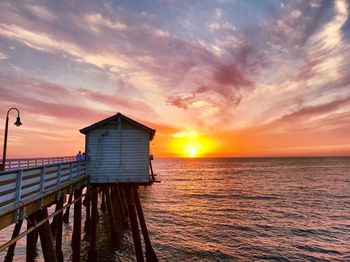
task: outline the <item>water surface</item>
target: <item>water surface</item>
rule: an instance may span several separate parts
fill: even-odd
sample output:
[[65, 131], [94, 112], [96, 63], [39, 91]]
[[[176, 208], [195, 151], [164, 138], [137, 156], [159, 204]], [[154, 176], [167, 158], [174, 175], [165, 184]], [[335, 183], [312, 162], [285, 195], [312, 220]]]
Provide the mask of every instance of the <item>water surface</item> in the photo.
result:
[[[140, 186], [140, 194], [154, 249], [161, 261], [346, 261], [350, 261], [350, 158], [237, 158], [227, 159], [155, 159], [153, 168], [162, 182], [146, 188]], [[126, 232], [121, 252], [113, 251], [108, 240], [108, 229], [102, 223], [109, 220], [101, 213], [98, 230], [98, 244], [100, 248], [99, 256], [101, 261], [134, 261], [132, 242], [130, 231]], [[72, 224], [64, 226], [63, 250], [67, 261], [71, 260], [70, 244], [72, 231]], [[14, 261], [25, 261], [25, 243], [23, 239], [18, 244]], [[1, 243], [10, 238], [12, 232], [10, 227], [0, 232]], [[86, 261], [87, 241], [82, 241], [82, 261]], [[0, 253], [0, 260], [3, 260], [4, 253]], [[44, 261], [40, 256], [37, 261]]]
[[156, 160], [154, 168], [163, 182], [141, 190], [142, 200], [154, 247], [159, 257], [165, 261], [249, 261], [254, 260], [303, 261], [350, 261], [350, 158], [237, 158], [235, 159], [166, 159]]

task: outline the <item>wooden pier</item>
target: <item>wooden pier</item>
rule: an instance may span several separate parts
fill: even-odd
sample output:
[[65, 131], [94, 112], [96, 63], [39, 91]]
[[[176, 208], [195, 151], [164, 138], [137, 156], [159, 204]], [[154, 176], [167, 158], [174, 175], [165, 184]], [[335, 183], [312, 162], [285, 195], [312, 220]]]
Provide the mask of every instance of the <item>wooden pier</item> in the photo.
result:
[[[158, 261], [151, 244], [137, 191], [139, 185], [149, 185], [154, 181], [153, 169], [149, 183], [138, 183], [90, 184], [85, 161], [71, 161], [72, 157], [65, 158], [34, 159], [25, 159], [26, 164], [22, 166], [20, 158], [16, 160], [17, 164], [6, 163], [7, 170], [0, 172], [0, 230], [15, 224], [12, 236], [6, 243], [1, 243], [0, 251], [8, 250], [5, 258], [6, 262], [12, 261], [15, 254], [16, 242], [20, 239], [26, 237], [26, 261], [34, 261], [36, 257], [36, 248], [39, 237], [42, 248], [44, 261], [63, 261], [67, 259], [74, 261], [80, 261], [82, 212], [86, 212], [83, 231], [89, 235], [89, 244], [88, 261], [97, 261], [98, 248], [97, 243], [96, 228], [98, 216], [98, 197], [100, 197], [108, 215], [111, 228], [110, 240], [116, 248], [120, 245], [125, 226], [130, 225], [134, 242], [135, 253], [137, 261]], [[73, 207], [72, 258], [66, 258], [62, 252], [62, 224], [69, 222], [70, 207]], [[55, 206], [53, 214], [48, 214], [49, 206]], [[27, 229], [20, 233], [25, 221], [27, 225]], [[138, 220], [144, 236], [140, 237]], [[143, 249], [140, 239], [145, 240]]]

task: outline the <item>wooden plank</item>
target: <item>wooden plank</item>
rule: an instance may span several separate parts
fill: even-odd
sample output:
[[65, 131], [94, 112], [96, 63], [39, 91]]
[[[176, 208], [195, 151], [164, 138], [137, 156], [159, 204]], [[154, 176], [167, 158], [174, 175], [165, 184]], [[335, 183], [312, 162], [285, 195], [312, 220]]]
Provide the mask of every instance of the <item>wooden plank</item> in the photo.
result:
[[25, 193], [27, 194], [22, 194], [21, 198], [21, 202], [25, 201], [24, 200], [32, 198], [34, 195], [39, 195], [40, 193], [40, 188], [34, 191], [35, 190], [33, 190], [29, 192]]
[[40, 175], [40, 168], [36, 168], [38, 169], [24, 170], [23, 173], [23, 179], [30, 178], [32, 176]]
[[59, 173], [56, 172], [52, 173], [49, 174], [47, 172], [45, 175], [45, 182], [48, 181], [53, 180], [51, 179], [56, 179], [58, 174]]
[[56, 180], [55, 179], [47, 182], [45, 181], [44, 187], [45, 189], [46, 190], [52, 187], [55, 187], [56, 183]]
[[9, 200], [5, 202], [1, 202], [0, 205], [1, 205], [0, 210], [0, 211], [3, 215], [5, 213], [15, 205], [14, 198], [14, 197]]
[[1, 203], [1, 202], [5, 202], [12, 199], [13, 200], [14, 200], [16, 196], [16, 192], [15, 190], [11, 190], [11, 192], [6, 194], [7, 195], [2, 195], [0, 198], [0, 205]]
[[40, 185], [40, 176], [39, 176], [32, 178], [23, 180], [22, 184], [22, 188], [27, 188], [25, 187], [36, 185]]
[[6, 183], [8, 182], [6, 181], [11, 181], [16, 180], [16, 172], [11, 172], [13, 173], [1, 174], [0, 177], [0, 186], [3, 182]]
[[39, 192], [40, 190], [40, 184], [37, 184], [37, 185], [25, 188], [26, 189], [22, 189], [21, 199], [22, 199], [28, 194], [33, 194], [33, 192]]

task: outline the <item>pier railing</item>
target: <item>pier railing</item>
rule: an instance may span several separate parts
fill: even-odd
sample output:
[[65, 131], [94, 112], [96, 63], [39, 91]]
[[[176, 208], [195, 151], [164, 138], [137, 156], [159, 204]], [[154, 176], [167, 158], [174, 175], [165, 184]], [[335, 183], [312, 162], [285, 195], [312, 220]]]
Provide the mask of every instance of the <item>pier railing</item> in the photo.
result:
[[64, 156], [62, 157], [56, 157], [36, 158], [11, 158], [6, 160], [5, 165], [5, 170], [9, 170], [32, 167], [45, 165], [49, 164], [60, 163], [75, 161], [75, 157], [73, 156]]
[[85, 161], [72, 161], [70, 162], [51, 164], [23, 169], [0, 171], [0, 229], [12, 223], [16, 223], [18, 220], [22, 220], [24, 216], [33, 210], [45, 206], [46, 197], [55, 198], [57, 194], [59, 194], [75, 184], [80, 183], [78, 184], [86, 183], [87, 179], [85, 164]]

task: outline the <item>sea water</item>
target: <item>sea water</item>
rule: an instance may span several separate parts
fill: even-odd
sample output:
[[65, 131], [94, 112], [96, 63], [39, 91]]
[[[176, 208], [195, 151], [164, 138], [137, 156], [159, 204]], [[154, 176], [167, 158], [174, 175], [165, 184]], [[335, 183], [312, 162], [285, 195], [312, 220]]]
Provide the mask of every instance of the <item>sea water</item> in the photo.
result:
[[222, 159], [163, 159], [155, 161], [154, 168], [161, 183], [140, 190], [145, 214], [154, 248], [159, 258], [164, 261], [253, 261], [257, 260], [278, 261], [350, 261], [350, 158], [224, 158]]
[[[336, 261], [350, 261], [350, 158], [217, 158], [215, 159], [157, 159], [153, 161], [155, 173], [161, 182], [148, 187], [140, 187], [139, 192], [153, 247], [160, 261]], [[98, 231], [99, 260], [104, 261], [134, 261], [131, 232], [127, 231], [120, 251], [113, 251], [110, 245], [108, 231], [103, 225], [109, 219], [101, 212]], [[72, 224], [64, 225], [63, 248], [66, 260], [70, 261]], [[25, 261], [25, 240], [21, 240], [17, 246], [14, 261]], [[10, 227], [0, 232], [0, 239], [2, 243], [10, 238], [12, 232]], [[82, 240], [82, 261], [86, 260], [88, 241]], [[43, 261], [39, 247], [39, 261]], [[1, 252], [0, 258], [2, 261], [5, 253]]]

